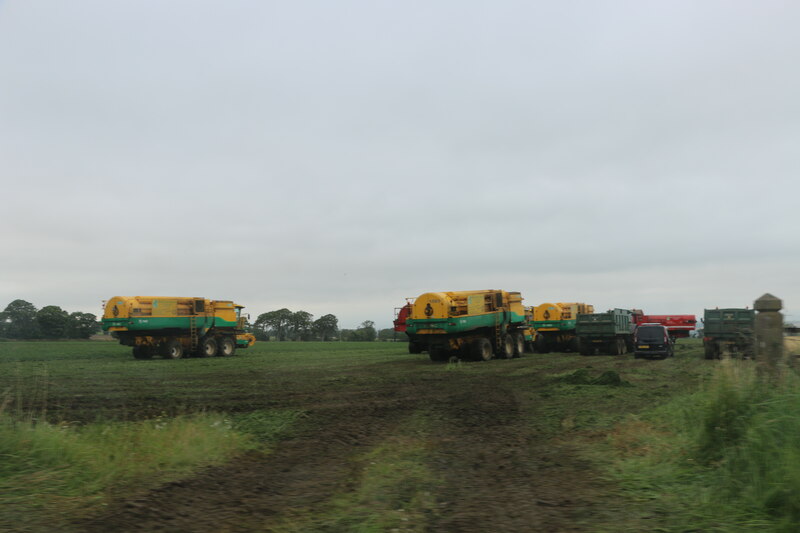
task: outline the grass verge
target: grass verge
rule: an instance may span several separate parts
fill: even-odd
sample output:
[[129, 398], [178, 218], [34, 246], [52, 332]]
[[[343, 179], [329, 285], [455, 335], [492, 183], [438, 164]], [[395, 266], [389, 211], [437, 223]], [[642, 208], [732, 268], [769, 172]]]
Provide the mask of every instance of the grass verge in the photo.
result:
[[800, 379], [789, 371], [778, 384], [759, 380], [751, 361], [723, 360], [707, 384], [698, 392], [678, 397], [663, 406], [636, 417], [630, 417], [616, 427], [610, 438], [616, 457], [612, 474], [624, 487], [633, 500], [646, 503], [643, 507], [668, 531], [764, 531], [787, 532], [800, 530]]
[[0, 412], [0, 530], [67, 531], [74, 520], [98, 511], [116, 494], [130, 494], [184, 477], [200, 468], [223, 462], [246, 450], [269, 445], [288, 429], [297, 417], [297, 413], [287, 411], [274, 413], [256, 412], [232, 418], [217, 414], [197, 414], [174, 418], [158, 418], [146, 421], [95, 423], [83, 426], [58, 425], [15, 420]]

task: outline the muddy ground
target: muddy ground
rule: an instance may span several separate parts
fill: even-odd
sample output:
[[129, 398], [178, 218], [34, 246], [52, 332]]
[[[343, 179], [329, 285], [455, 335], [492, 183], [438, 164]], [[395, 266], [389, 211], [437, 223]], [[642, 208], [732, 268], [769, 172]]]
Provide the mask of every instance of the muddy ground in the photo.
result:
[[[229, 392], [201, 400], [206, 409], [290, 409], [305, 412], [301, 425], [268, 452], [250, 452], [222, 466], [211, 467], [193, 477], [113, 502], [107, 509], [74, 526], [84, 531], [176, 531], [199, 532], [297, 531], [337, 531], [344, 527], [315, 517], [329, 515], [332, 500], [357, 488], [365, 452], [402, 432], [403, 423], [414, 413], [424, 412], [436, 416], [423, 436], [428, 450], [425, 465], [438, 480], [433, 507], [395, 530], [473, 532], [504, 531], [598, 531], [651, 529], [658, 521], [643, 506], [625, 500], [597, 461], [588, 459], [587, 450], [605, 445], [616, 421], [693, 387], [708, 366], [691, 350], [679, 350], [676, 358], [665, 361], [637, 361], [630, 356], [528, 355], [518, 360], [438, 366], [421, 356], [400, 355], [394, 360], [381, 359], [374, 364], [348, 365], [339, 374], [328, 368], [291, 368], [253, 373], [252, 382], [244, 384], [242, 374], [215, 375], [219, 388]], [[591, 378], [611, 369], [623, 379], [622, 386], [572, 383], [569, 376], [583, 368]], [[125, 409], [165, 409], [165, 400], [144, 392], [125, 394]], [[79, 408], [81, 399], [74, 399], [71, 408]], [[185, 405], [185, 398], [170, 400]]]

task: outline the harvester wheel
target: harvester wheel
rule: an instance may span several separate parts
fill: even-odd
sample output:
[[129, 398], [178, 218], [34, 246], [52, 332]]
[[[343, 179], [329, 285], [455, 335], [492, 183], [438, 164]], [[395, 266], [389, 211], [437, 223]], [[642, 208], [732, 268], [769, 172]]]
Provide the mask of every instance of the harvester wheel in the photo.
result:
[[501, 344], [498, 351], [501, 356], [506, 359], [512, 359], [514, 355], [515, 346], [513, 337], [509, 334], [505, 334], [501, 339]]
[[534, 345], [536, 352], [541, 354], [548, 353], [549, 349], [548, 348], [547, 341], [543, 335], [537, 335], [534, 341]]
[[519, 333], [515, 333], [513, 339], [514, 337], [514, 352], [513, 357], [518, 358], [524, 354], [525, 350], [525, 342], [524, 335]]
[[441, 346], [431, 346], [428, 351], [430, 360], [434, 362], [443, 362], [448, 360], [447, 353], [445, 348]]
[[143, 345], [133, 346], [133, 355], [135, 359], [145, 360], [146, 359], [151, 359], [153, 354], [151, 348], [148, 346]]
[[170, 339], [163, 344], [161, 348], [161, 354], [164, 358], [169, 359], [179, 359], [183, 357], [184, 351], [183, 345], [181, 343], [178, 339], [172, 338], [174, 339]]
[[220, 340], [217, 355], [220, 356], [230, 356], [234, 355], [236, 346], [233, 340], [229, 337], [224, 337]]
[[471, 344], [471, 351], [472, 359], [479, 361], [487, 361], [493, 359], [493, 352], [491, 343], [488, 338], [482, 337], [473, 340]]
[[205, 357], [212, 357], [217, 354], [218, 346], [216, 340], [212, 337], [205, 337], [201, 342], [199, 348], [198, 356]]

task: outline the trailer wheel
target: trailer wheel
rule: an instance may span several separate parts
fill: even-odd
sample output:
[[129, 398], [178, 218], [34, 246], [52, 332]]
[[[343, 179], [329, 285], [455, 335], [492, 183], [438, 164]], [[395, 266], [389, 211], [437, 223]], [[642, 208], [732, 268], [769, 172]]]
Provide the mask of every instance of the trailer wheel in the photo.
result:
[[513, 337], [514, 343], [514, 352], [513, 357], [517, 358], [521, 357], [524, 353], [525, 349], [525, 344], [524, 335], [519, 333], [515, 333]]
[[594, 351], [593, 347], [589, 342], [585, 340], [579, 339], [578, 342], [578, 349], [580, 354], [584, 356], [593, 355], [593, 351]]
[[715, 359], [715, 355], [714, 345], [710, 343], [708, 343], [704, 345], [704, 355], [706, 360], [710, 360]]
[[217, 355], [220, 356], [230, 356], [234, 355], [235, 351], [235, 344], [233, 340], [229, 337], [224, 337], [220, 340]]
[[183, 357], [184, 351], [183, 346], [178, 339], [172, 338], [165, 342], [162, 346], [161, 354], [164, 358], [169, 359], [179, 359]]
[[216, 340], [212, 337], [206, 337], [200, 342], [199, 353], [200, 357], [212, 357], [217, 354], [218, 346]]
[[481, 338], [474, 339], [471, 344], [471, 351], [472, 359], [478, 361], [487, 361], [492, 359], [494, 354], [492, 348], [491, 343], [488, 338], [480, 337]]

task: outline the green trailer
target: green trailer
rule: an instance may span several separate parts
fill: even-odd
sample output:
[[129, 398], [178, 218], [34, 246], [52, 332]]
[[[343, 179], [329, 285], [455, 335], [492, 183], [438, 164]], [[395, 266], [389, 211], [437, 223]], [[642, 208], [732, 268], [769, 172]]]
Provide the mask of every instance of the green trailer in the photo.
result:
[[703, 323], [704, 335], [703, 339], [705, 359], [718, 359], [723, 353], [746, 358], [754, 357], [754, 334], [755, 310], [744, 308], [727, 308], [725, 309], [705, 309]]
[[623, 355], [633, 350], [633, 336], [634, 324], [632, 312], [628, 310], [615, 308], [604, 313], [579, 314], [576, 321], [576, 335], [578, 339], [578, 350], [583, 355], [593, 355], [597, 352], [613, 355]]

